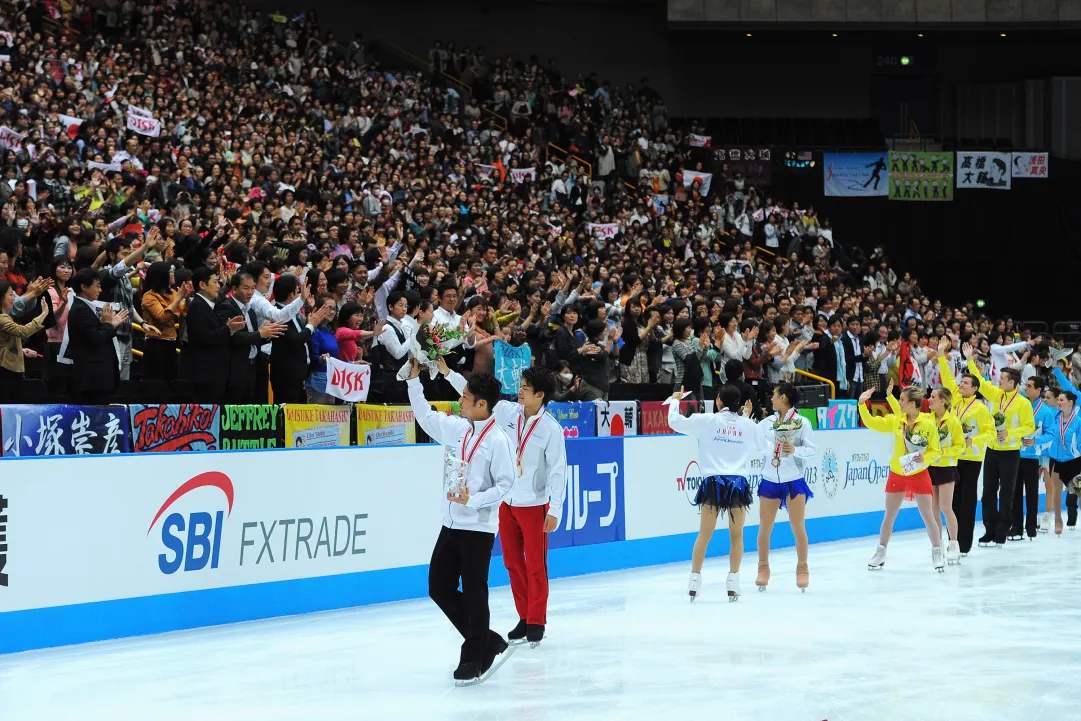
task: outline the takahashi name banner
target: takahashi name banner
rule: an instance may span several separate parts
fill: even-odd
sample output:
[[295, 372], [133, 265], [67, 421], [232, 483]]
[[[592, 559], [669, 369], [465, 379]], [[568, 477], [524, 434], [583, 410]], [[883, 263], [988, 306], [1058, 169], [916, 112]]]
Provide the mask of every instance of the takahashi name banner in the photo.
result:
[[952, 152], [937, 152], [889, 151], [889, 199], [894, 200], [935, 201], [953, 201], [954, 157]]
[[888, 153], [884, 151], [879, 153], [824, 153], [824, 195], [839, 197], [884, 197], [888, 195], [890, 177], [887, 163]]
[[1012, 158], [1010, 153], [998, 153], [986, 151], [966, 151], [956, 153], [956, 164], [957, 168], [956, 187], [960, 189], [988, 189], [1011, 190], [1011, 172]]
[[1049, 153], [1045, 152], [1013, 152], [1012, 157], [1012, 178], [1037, 178], [1044, 179], [1048, 178]]

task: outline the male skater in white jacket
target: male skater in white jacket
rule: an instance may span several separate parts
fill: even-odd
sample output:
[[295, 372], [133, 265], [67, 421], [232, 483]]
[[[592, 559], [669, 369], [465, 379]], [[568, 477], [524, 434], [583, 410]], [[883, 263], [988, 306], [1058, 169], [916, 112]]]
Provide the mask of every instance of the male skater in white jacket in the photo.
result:
[[498, 529], [498, 506], [512, 491], [516, 476], [510, 440], [498, 425], [492, 410], [499, 401], [500, 383], [490, 374], [475, 374], [469, 379], [461, 399], [461, 418], [434, 412], [425, 397], [419, 377], [421, 366], [414, 360], [407, 383], [410, 403], [417, 421], [431, 438], [445, 447], [444, 468], [464, 465], [464, 483], [448, 491], [443, 509], [443, 525], [433, 551], [429, 569], [429, 595], [464, 638], [459, 665], [453, 675], [459, 686], [482, 681], [499, 667], [493, 661], [509, 648], [503, 638], [489, 628], [488, 577], [494, 537]]
[[[552, 371], [539, 367], [523, 370], [517, 402], [499, 401], [494, 410], [498, 425], [505, 430], [513, 446], [517, 478], [513, 493], [504, 500], [499, 512], [499, 533], [505, 566], [508, 570], [512, 593], [520, 621], [507, 637], [511, 643], [529, 642], [533, 647], [541, 641], [545, 631], [548, 593], [547, 554], [547, 534], [558, 529], [565, 491], [566, 453], [563, 428], [546, 410], [546, 404], [555, 392], [556, 383]], [[467, 380], [441, 362], [440, 369], [454, 388], [464, 396]]]

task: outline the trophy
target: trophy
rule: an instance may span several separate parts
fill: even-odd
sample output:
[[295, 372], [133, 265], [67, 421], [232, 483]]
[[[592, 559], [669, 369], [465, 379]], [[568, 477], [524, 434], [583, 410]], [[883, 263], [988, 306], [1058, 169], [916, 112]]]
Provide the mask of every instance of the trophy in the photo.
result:
[[460, 457], [454, 448], [444, 446], [443, 467], [443, 483], [444, 491], [455, 496], [460, 495], [466, 486], [465, 474], [468, 463]]

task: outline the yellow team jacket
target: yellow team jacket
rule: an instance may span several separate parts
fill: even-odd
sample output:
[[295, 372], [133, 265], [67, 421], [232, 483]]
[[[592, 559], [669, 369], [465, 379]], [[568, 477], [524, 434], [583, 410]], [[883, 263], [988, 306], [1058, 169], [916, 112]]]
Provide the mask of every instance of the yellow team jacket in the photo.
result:
[[[946, 432], [947, 445], [942, 445], [943, 438], [939, 438], [941, 454], [938, 459], [930, 464], [935, 467], [955, 467], [959, 458], [963, 456], [967, 449], [964, 439], [963, 425], [953, 413], [946, 413], [941, 420], [936, 419], [933, 413], [920, 414], [926, 416], [934, 423], [939, 433]], [[887, 402], [893, 412], [898, 415], [902, 414], [899, 402], [891, 395], [887, 395]]]
[[995, 438], [995, 430], [992, 416], [985, 403], [975, 396], [968, 399], [963, 398], [946, 359], [940, 355], [938, 359], [943, 386], [950, 391], [953, 397], [952, 410], [962, 424], [962, 429], [966, 425], [976, 425], [976, 435], [971, 438], [971, 446], [966, 446], [965, 452], [956, 459], [982, 463], [986, 448]]
[[1031, 403], [1018, 389], [1008, 393], [982, 377], [974, 361], [970, 360], [968, 366], [970, 373], [979, 377], [981, 393], [987, 398], [991, 405], [991, 413], [1003, 413], [1005, 417], [1005, 425], [1007, 436], [1005, 442], [999, 442], [996, 429], [990, 447], [998, 451], [1020, 450], [1022, 438], [1035, 433], [1035, 423]]
[[[889, 467], [893, 473], [900, 476], [906, 475], [902, 468], [900, 459], [909, 453], [905, 441], [905, 433], [907, 421], [904, 415], [894, 414], [878, 417], [872, 415], [864, 403], [858, 405], [860, 415], [866, 427], [874, 431], [894, 434], [894, 448]], [[929, 440], [924, 454], [924, 464], [933, 464], [940, 458], [941, 452], [935, 422], [926, 414], [920, 413], [914, 425], [908, 427]]]

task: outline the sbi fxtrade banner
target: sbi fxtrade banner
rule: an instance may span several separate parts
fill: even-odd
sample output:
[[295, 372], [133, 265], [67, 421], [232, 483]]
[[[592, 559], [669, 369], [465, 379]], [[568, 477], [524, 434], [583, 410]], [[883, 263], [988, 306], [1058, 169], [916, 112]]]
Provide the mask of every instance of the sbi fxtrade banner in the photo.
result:
[[127, 407], [122, 405], [106, 406], [38, 405], [0, 405], [0, 423], [2, 427], [3, 457], [116, 454], [129, 452], [129, 420]]
[[[145, 454], [3, 461], [0, 491], [8, 507], [6, 568], [8, 587], [0, 587], [0, 619], [6, 612], [422, 565], [428, 563], [441, 524], [442, 448], [435, 445], [398, 449], [313, 449], [308, 451], [187, 453], [167, 457]], [[86, 528], [93, 536], [93, 548], [103, 550], [99, 556], [57, 536], [62, 528]], [[342, 474], [325, 469], [361, 469], [364, 479], [398, 479], [407, 465], [409, 485], [343, 481]], [[602, 502], [589, 503], [589, 516], [608, 513]], [[198, 598], [169, 606], [181, 617], [186, 603], [198, 604]], [[10, 649], [10, 641], [0, 631], [0, 653]], [[586, 489], [598, 487], [590, 474]]]
[[[560, 523], [556, 531], [548, 534], [549, 548], [590, 545], [626, 540], [624, 504], [624, 480], [625, 476], [624, 443], [621, 438], [589, 438], [566, 441], [567, 461], [564, 502], [559, 515]], [[494, 554], [501, 555], [501, 545], [497, 538]]]
[[[699, 464], [697, 442], [688, 436], [628, 438], [624, 442], [624, 455], [627, 467], [625, 490], [627, 540], [631, 540], [697, 532], [700, 512], [692, 502], [705, 476]], [[892, 436], [867, 430], [815, 431], [812, 436], [819, 452], [803, 464], [804, 476], [815, 495], [806, 507], [809, 518], [843, 515], [881, 510], [892, 450]], [[754, 490], [771, 469], [763, 457], [754, 461], [746, 472]], [[747, 525], [757, 525], [758, 512], [752, 508]], [[779, 520], [786, 520], [786, 511], [782, 511]]]
[[889, 185], [888, 153], [884, 151], [876, 153], [825, 153], [823, 158], [824, 192], [825, 196], [848, 197], [884, 197], [888, 195]]

